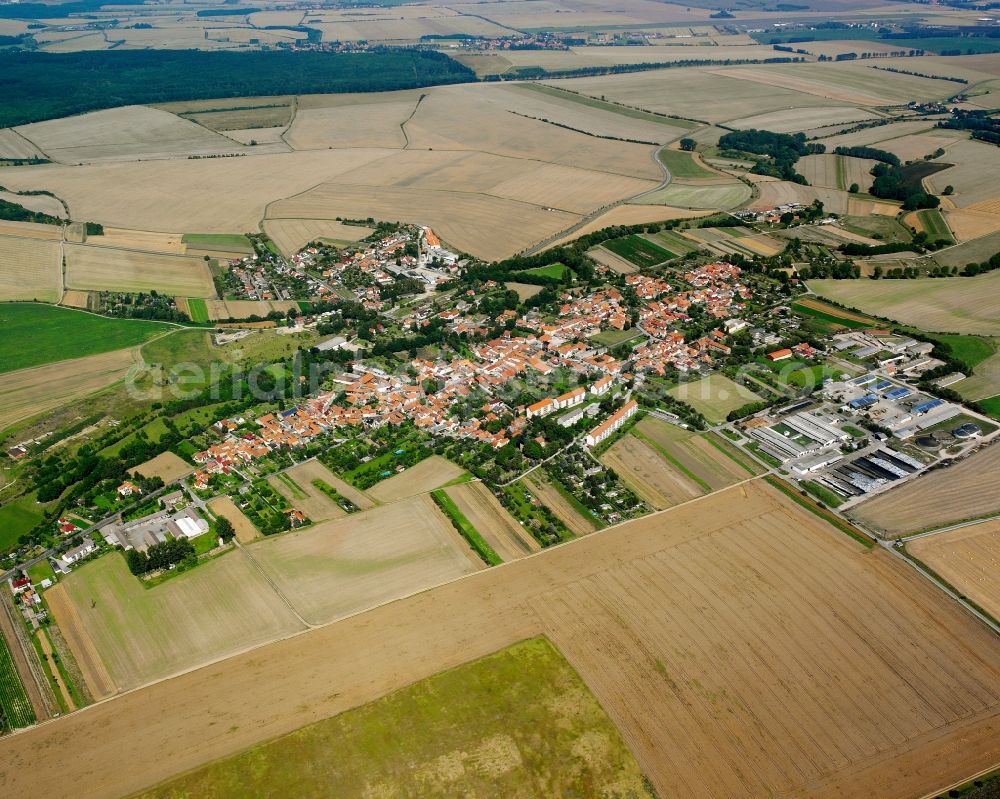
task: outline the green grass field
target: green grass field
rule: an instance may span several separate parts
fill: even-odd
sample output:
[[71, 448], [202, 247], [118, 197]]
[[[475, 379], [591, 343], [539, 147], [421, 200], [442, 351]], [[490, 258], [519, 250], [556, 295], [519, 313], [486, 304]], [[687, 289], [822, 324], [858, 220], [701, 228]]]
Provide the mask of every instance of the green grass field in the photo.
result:
[[950, 229], [946, 221], [940, 211], [936, 209], [924, 209], [917, 212], [917, 215], [921, 223], [931, 240], [945, 239], [949, 241], [953, 241], [953, 237]]
[[718, 372], [698, 381], [683, 383], [671, 389], [668, 393], [675, 398], [688, 403], [712, 422], [724, 422], [729, 412], [752, 402], [760, 401], [761, 397], [746, 387]]
[[370, 703], [313, 724], [235, 756], [205, 766], [139, 795], [144, 799], [191, 797], [295, 796], [300, 797], [418, 796], [422, 799], [509, 797], [618, 797], [651, 798], [639, 768], [622, 737], [575, 671], [547, 640], [538, 638], [524, 641], [485, 658], [442, 672]]
[[0, 718], [0, 730], [7, 728], [15, 729], [28, 726], [35, 721], [35, 715], [15, 667], [6, 640], [0, 635]]
[[992, 340], [976, 336], [964, 335], [949, 335], [944, 334], [934, 336], [934, 338], [943, 342], [950, 348], [952, 356], [961, 361], [971, 368], [974, 368], [997, 352], [996, 344]]
[[564, 278], [567, 270], [566, 266], [560, 263], [556, 263], [521, 271], [516, 274], [538, 276], [555, 278], [560, 280]]
[[182, 242], [196, 249], [215, 249], [237, 251], [252, 253], [254, 248], [248, 238], [242, 234], [191, 233], [183, 234]]
[[637, 235], [631, 235], [626, 237], [605, 242], [603, 246], [612, 252], [640, 267], [649, 267], [676, 257], [675, 254]]
[[672, 183], [664, 188], [642, 196], [637, 202], [646, 205], [666, 205], [694, 209], [729, 210], [751, 199], [751, 189], [741, 182], [733, 180], [733, 183], [707, 184], [703, 185], [693, 184]]
[[29, 531], [41, 521], [43, 517], [42, 507], [36, 503], [34, 494], [16, 499], [0, 508], [0, 552], [8, 551], [17, 545], [18, 538]]
[[845, 216], [840, 218], [840, 225], [847, 231], [879, 240], [888, 243], [905, 243], [911, 241], [912, 237], [910, 231], [895, 218], [873, 214], [868, 216]]
[[717, 173], [709, 171], [696, 162], [692, 154], [684, 151], [664, 148], [657, 153], [658, 159], [674, 178], [707, 178], [718, 177]]
[[641, 331], [634, 328], [623, 330], [609, 329], [601, 332], [590, 339], [593, 342], [602, 346], [611, 348], [642, 335]]
[[33, 303], [0, 304], [0, 373], [107, 352], [139, 344], [172, 327], [163, 323], [140, 320], [113, 319], [84, 312]]
[[198, 298], [188, 298], [187, 301], [191, 319], [192, 322], [201, 323], [205, 323], [210, 322], [206, 303], [204, 299]]
[[1000, 420], [1000, 395], [978, 401], [984, 413], [994, 419]]
[[805, 305], [799, 302], [791, 303], [790, 308], [797, 314], [808, 317], [842, 328], [862, 329], [874, 326], [878, 324], [877, 320], [873, 319], [820, 302], [814, 298], [810, 298], [810, 305]]

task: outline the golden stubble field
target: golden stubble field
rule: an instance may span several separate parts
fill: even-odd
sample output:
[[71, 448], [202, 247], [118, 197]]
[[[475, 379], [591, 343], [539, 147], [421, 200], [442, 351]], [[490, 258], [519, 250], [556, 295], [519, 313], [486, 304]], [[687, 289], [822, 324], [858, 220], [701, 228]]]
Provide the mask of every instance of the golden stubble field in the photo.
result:
[[481, 481], [474, 481], [446, 488], [446, 493], [476, 529], [504, 561], [510, 561], [538, 551], [540, 546], [533, 536], [514, 519], [510, 515], [493, 494]]
[[829, 298], [849, 307], [917, 326], [924, 330], [996, 336], [1000, 334], [1000, 272], [993, 272], [972, 278], [961, 277], [934, 279], [920, 279], [907, 281], [831, 280], [809, 281], [809, 287], [819, 295]]
[[22, 300], [58, 301], [62, 293], [61, 244], [57, 241], [36, 239], [16, 236], [0, 235], [0, 301]]
[[140, 292], [154, 290], [167, 295], [193, 297], [215, 297], [215, 288], [208, 265], [203, 259], [190, 256], [100, 247], [84, 244], [65, 244], [67, 288], [91, 290]]
[[997, 471], [1000, 466], [1000, 445], [992, 443], [954, 465], [927, 473], [897, 488], [878, 495], [852, 508], [850, 515], [871, 528], [888, 536], [897, 537], [981, 517], [1000, 512], [1000, 492], [996, 491]]
[[969, 599], [977, 604], [995, 618], [1000, 618], [1000, 521], [994, 520], [919, 539], [907, 543], [906, 550], [927, 565]]
[[133, 365], [139, 363], [138, 348], [127, 348], [104, 353], [0, 374], [0, 429], [51, 410], [113, 384], [126, 376]]
[[465, 470], [440, 456], [432, 455], [401, 472], [383, 480], [366, 491], [367, 495], [379, 503], [388, 503], [434, 490], [463, 475]]
[[248, 550], [270, 580], [309, 624], [322, 624], [475, 571], [483, 566], [450, 523], [437, 509], [430, 497], [425, 495], [323, 523], [312, 528], [251, 544]]
[[173, 775], [385, 695], [393, 690], [538, 634], [545, 634], [569, 660], [617, 726], [660, 795], [699, 797], [787, 795], [911, 799], [992, 765], [1000, 726], [1000, 645], [990, 633], [904, 564], [878, 549], [868, 551], [763, 484], [753, 482], [472, 576], [164, 682], [0, 741], [0, 770], [6, 789], [24, 794], [73, 791], [97, 798], [126, 795]]

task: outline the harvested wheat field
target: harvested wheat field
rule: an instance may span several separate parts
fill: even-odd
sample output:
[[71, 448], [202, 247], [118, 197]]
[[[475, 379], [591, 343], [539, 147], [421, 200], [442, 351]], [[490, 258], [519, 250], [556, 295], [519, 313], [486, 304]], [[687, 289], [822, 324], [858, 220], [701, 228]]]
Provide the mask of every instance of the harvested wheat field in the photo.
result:
[[275, 300], [260, 301], [250, 300], [206, 300], [205, 305], [209, 320], [244, 319], [254, 316], [265, 317], [274, 310], [284, 313], [291, 309], [299, 309], [297, 301]]
[[462, 476], [465, 470], [440, 456], [433, 455], [401, 472], [381, 481], [366, 492], [375, 502], [386, 503], [432, 491]]
[[540, 285], [520, 283], [516, 282], [505, 282], [505, 287], [516, 292], [520, 301], [523, 301], [532, 297], [541, 292], [544, 287]]
[[899, 537], [993, 514], [1000, 513], [1000, 493], [996, 489], [996, 470], [1000, 468], [1000, 446], [995, 444], [984, 447], [974, 454], [953, 465], [926, 473], [897, 488], [878, 495], [852, 508], [849, 515], [871, 528], [889, 537]]
[[917, 326], [925, 330], [993, 336], [1000, 335], [1000, 271], [971, 278], [960, 277], [903, 281], [875, 281], [829, 280], [809, 281], [809, 287], [816, 293], [865, 312]]
[[178, 233], [169, 233], [109, 227], [104, 227], [102, 236], [88, 236], [86, 240], [88, 244], [131, 250], [142, 250], [183, 255], [187, 252], [187, 246], [183, 241], [183, 235]]
[[156, 290], [163, 294], [193, 297], [214, 297], [215, 289], [210, 271], [205, 261], [193, 257], [81, 245], [67, 244], [65, 248], [66, 258], [66, 286], [77, 289], [138, 292]]
[[476, 481], [454, 486], [445, 490], [447, 494], [475, 528], [505, 562], [519, 558], [539, 550], [540, 546], [533, 536], [514, 520], [489, 489], [482, 482]]
[[522, 478], [521, 482], [530, 494], [551, 510], [554, 515], [575, 535], [579, 536], [588, 534], [596, 530], [598, 526], [593, 516], [581, 514], [559, 491], [552, 483], [549, 475], [541, 468]]
[[299, 110], [291, 126], [284, 137], [285, 141], [296, 150], [362, 147], [381, 147], [402, 149], [407, 143], [401, 126], [414, 113], [418, 96], [414, 96], [411, 100], [406, 100]]
[[327, 183], [294, 198], [274, 203], [268, 211], [277, 218], [293, 217], [298, 218], [328, 215], [331, 220], [339, 216], [409, 222], [431, 226], [449, 245], [485, 259], [503, 258], [569, 227], [579, 219], [577, 215], [559, 211], [547, 211], [539, 207], [502, 198], [458, 192], [342, 185], [338, 183]]
[[572, 542], [213, 665], [0, 741], [5, 787], [19, 794], [75, 793], [98, 798], [120, 796], [368, 702], [415, 682], [542, 633], [564, 654], [614, 722], [661, 797], [781, 796], [913, 798], [993, 765], [1000, 726], [1000, 642], [926, 581], [885, 552], [865, 549], [767, 486], [754, 482]]
[[95, 299], [97, 295], [88, 291], [69, 290], [64, 292], [59, 304], [65, 307], [76, 308], [86, 310], [93, 310]]
[[831, 154], [805, 156], [796, 163], [796, 171], [803, 175], [810, 185], [832, 189], [846, 190], [856, 183], [862, 192], [867, 192], [874, 180], [869, 173], [876, 162], [870, 159], [863, 159]]
[[148, 478], [155, 476], [160, 477], [166, 484], [179, 479], [192, 472], [195, 468], [172, 452], [167, 451], [137, 466], [131, 472]]
[[730, 412], [750, 403], [760, 401], [761, 397], [745, 386], [718, 372], [707, 377], [691, 382], [681, 383], [669, 391], [670, 395], [689, 404], [706, 417], [711, 422], [722, 423]]
[[59, 226], [37, 223], [0, 220], [0, 236], [7, 236], [54, 241], [60, 241], [63, 237], [63, 228]]
[[1000, 618], [1000, 521], [994, 520], [908, 542], [906, 546], [907, 551], [924, 563], [954, 587], [960, 593], [983, 609], [994, 618]]
[[251, 521], [235, 503], [227, 496], [222, 496], [212, 499], [207, 505], [208, 509], [215, 515], [227, 518], [233, 525], [237, 539], [242, 543], [248, 543], [258, 537], [259, 533]]
[[329, 473], [327, 469], [316, 461], [307, 461], [281, 473], [268, 478], [268, 482], [277, 490], [288, 499], [292, 506], [303, 513], [314, 522], [323, 521], [347, 515], [345, 510], [313, 484], [313, 480], [324, 479]]
[[374, 232], [372, 228], [354, 225], [348, 225], [334, 220], [316, 219], [281, 219], [273, 218], [265, 221], [263, 225], [264, 232], [270, 237], [286, 257], [290, 257], [298, 252], [307, 244], [316, 240], [337, 243], [348, 243], [358, 241]]
[[46, 195], [22, 195], [0, 190], [0, 201], [19, 205], [30, 211], [49, 215], [58, 218], [66, 217], [66, 212], [61, 202], [56, 198]]
[[112, 553], [75, 571], [61, 583], [118, 690], [125, 690], [302, 629], [301, 624], [251, 564], [244, 552], [236, 551], [210, 561], [148, 590], [142, 586], [139, 579], [130, 574], [120, 553]]
[[132, 366], [138, 362], [137, 348], [127, 348], [95, 355], [0, 374], [0, 429], [48, 411], [113, 384], [126, 376]]
[[759, 197], [749, 206], [754, 209], [767, 209], [790, 203], [810, 204], [817, 199], [824, 203], [824, 207], [827, 212], [846, 214], [850, 195], [844, 191], [816, 186], [806, 186], [782, 180], [762, 180], [755, 176], [749, 177], [757, 183], [760, 192]]
[[757, 469], [742, 465], [749, 460], [742, 457], [734, 461], [735, 453], [731, 453], [722, 441], [713, 444], [707, 437], [652, 417], [645, 417], [633, 428], [632, 433], [655, 448], [673, 467], [693, 481], [705, 492], [715, 491], [746, 479], [755, 473]]
[[323, 624], [475, 571], [483, 565], [428, 496], [421, 496], [332, 521], [301, 531], [296, 531], [252, 544], [248, 551], [280, 592], [309, 624]]
[[116, 692], [116, 686], [99, 654], [82, 621], [76, 607], [69, 597], [63, 584], [55, 584], [46, 593], [46, 602], [62, 634], [70, 648], [88, 690], [95, 701], [103, 699]]
[[0, 235], [0, 301], [21, 300], [58, 301], [62, 292], [61, 246], [59, 242]]
[[0, 159], [20, 159], [43, 158], [44, 154], [31, 142], [26, 139], [13, 129], [5, 128], [0, 130]]
[[925, 179], [924, 183], [933, 193], [940, 194], [946, 186], [953, 185], [955, 193], [950, 199], [959, 209], [994, 200], [998, 197], [995, 176], [1000, 168], [1000, 152], [996, 146], [987, 143], [970, 140], [960, 140], [949, 146], [946, 153], [939, 161], [954, 164], [952, 168], [938, 172]]
[[728, 121], [728, 125], [737, 129], [760, 129], [786, 133], [795, 133], [834, 124], [872, 120], [878, 118], [870, 112], [856, 107], [842, 107], [832, 106], [806, 109], [781, 110], [764, 113]]
[[75, 163], [142, 158], [186, 157], [193, 154], [206, 155], [239, 152], [246, 148], [241, 145], [199, 125], [164, 111], [145, 106], [125, 106], [80, 115], [21, 126], [14, 130], [42, 150], [52, 159], [64, 163]]
[[67, 201], [75, 217], [99, 222], [105, 225], [140, 230], [224, 232], [257, 230], [268, 203], [305, 191], [319, 183], [393, 151], [374, 149], [352, 149], [348, 150], [255, 155], [238, 158], [178, 159], [89, 164], [82, 166], [52, 165], [4, 168], [4, 185], [13, 190], [48, 189]]
[[705, 211], [659, 205], [624, 204], [615, 207], [603, 213], [566, 236], [551, 243], [549, 247], [566, 244], [586, 234], [612, 226], [642, 224], [680, 219], [698, 218], [705, 215]]
[[1000, 216], [992, 210], [975, 210], [971, 207], [963, 210], [957, 209], [944, 211], [943, 214], [949, 227], [954, 235], [957, 241], [963, 242], [968, 241], [1000, 231]]
[[704, 493], [701, 487], [690, 478], [671, 464], [649, 443], [629, 433], [614, 443], [600, 458], [601, 462], [613, 470], [639, 497], [658, 510], [673, 507]]

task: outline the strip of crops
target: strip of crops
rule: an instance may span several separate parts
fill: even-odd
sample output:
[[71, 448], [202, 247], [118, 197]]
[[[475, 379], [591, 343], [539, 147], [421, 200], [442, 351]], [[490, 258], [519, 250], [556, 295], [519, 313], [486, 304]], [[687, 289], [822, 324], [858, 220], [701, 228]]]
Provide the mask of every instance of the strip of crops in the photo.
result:
[[6, 641], [0, 636], [0, 717], [0, 728], [18, 728], [31, 725], [35, 720], [35, 715], [15, 667]]

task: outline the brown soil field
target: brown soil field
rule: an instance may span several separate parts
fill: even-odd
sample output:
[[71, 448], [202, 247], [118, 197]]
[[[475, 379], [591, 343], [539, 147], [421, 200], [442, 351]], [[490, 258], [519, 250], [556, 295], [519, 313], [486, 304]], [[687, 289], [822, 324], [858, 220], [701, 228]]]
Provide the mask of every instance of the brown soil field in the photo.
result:
[[1000, 446], [994, 444], [985, 447], [956, 464], [927, 473], [907, 482], [899, 488], [885, 492], [852, 508], [850, 515], [871, 528], [893, 538], [993, 514], [1000, 513], [1000, 492], [996, 492], [996, 471], [1000, 466]]
[[61, 202], [55, 198], [45, 195], [21, 195], [10, 192], [0, 191], [0, 200], [19, 205], [31, 211], [50, 215], [61, 219], [67, 215]]
[[531, 534], [523, 529], [521, 525], [515, 521], [487, 487], [482, 482], [476, 481], [450, 487], [446, 491], [459, 509], [504, 561], [513, 560], [539, 550], [540, 546]]
[[269, 219], [264, 222], [263, 229], [286, 257], [290, 257], [299, 251], [308, 243], [319, 239], [336, 242], [354, 242], [371, 234], [372, 228], [344, 224], [334, 220], [298, 219]]
[[973, 278], [962, 277], [903, 281], [891, 281], [897, 283], [906, 282], [905, 286], [888, 285], [889, 281], [809, 281], [809, 287], [819, 295], [828, 297], [850, 307], [919, 327], [925, 330], [993, 336], [1000, 336], [1000, 273], [992, 272]]
[[22, 159], [43, 157], [44, 155], [36, 146], [12, 129], [5, 128], [0, 130], [0, 159]]
[[561, 650], [617, 726], [660, 796], [782, 796], [913, 798], [994, 765], [1000, 724], [1000, 646], [995, 637], [913, 571], [883, 551], [865, 549], [767, 487], [754, 483], [634, 521], [194, 671], [0, 741], [0, 769], [7, 789], [19, 795], [74, 793], [96, 798], [121, 796], [390, 693], [403, 686], [543, 633]]
[[292, 506], [301, 511], [313, 522], [317, 522], [345, 516], [347, 512], [311, 483], [316, 479], [324, 479], [328, 472], [322, 465], [315, 461], [307, 461], [288, 470], [284, 473], [298, 489], [298, 493], [306, 496], [297, 496], [295, 491], [277, 475], [268, 478], [268, 482], [291, 502]]
[[112, 384], [125, 377], [131, 367], [138, 362], [137, 350], [131, 348], [0, 374], [0, 430], [18, 422], [46, 412]]
[[235, 503], [227, 496], [220, 496], [211, 500], [207, 506], [213, 514], [227, 518], [233, 525], [237, 539], [242, 543], [248, 543], [259, 537], [259, 533], [251, 521]]
[[62, 292], [61, 257], [61, 246], [59, 242], [0, 235], [0, 300], [23, 300], [58, 301]]
[[[232, 551], [148, 589], [129, 573], [122, 555], [113, 553], [81, 567], [60, 582], [118, 691], [126, 690], [303, 629], [300, 622], [241, 550]], [[57, 623], [64, 628], [64, 618], [54, 611]]]
[[201, 126], [164, 111], [144, 106], [127, 106], [22, 126], [15, 130], [42, 150], [52, 159], [64, 163], [76, 163], [143, 158], [183, 157], [194, 154], [208, 155], [243, 151], [243, 146]]
[[91, 309], [93, 293], [86, 291], [70, 290], [64, 292], [59, 304], [63, 306], [82, 309]]
[[99, 701], [115, 693], [115, 685], [83, 623], [75, 606], [67, 594], [62, 584], [57, 584], [46, 592], [45, 599], [51, 613], [70, 648], [80, 670], [87, 688], [94, 700]]
[[132, 469], [132, 474], [140, 474], [146, 477], [159, 476], [166, 484], [181, 478], [192, 472], [195, 468], [173, 453], [168, 451], [160, 454]]
[[995, 618], [1000, 618], [1000, 522], [994, 520], [912, 541], [906, 544], [907, 551], [927, 565], [965, 596]]
[[597, 526], [592, 518], [582, 516], [559, 492], [552, 484], [543, 470], [536, 470], [521, 481], [531, 494], [551, 510], [566, 526], [574, 535], [581, 536], [595, 531]]
[[277, 310], [283, 313], [290, 309], [299, 307], [297, 302], [280, 300], [268, 301], [238, 300], [206, 300], [206, 306], [209, 320], [222, 320], [231, 318], [242, 319], [252, 316], [266, 317], [272, 310]]
[[428, 492], [440, 487], [464, 474], [465, 470], [440, 456], [433, 455], [400, 473], [383, 480], [365, 492], [377, 502], [386, 503]]
[[116, 227], [143, 230], [222, 232], [257, 230], [267, 203], [302, 192], [366, 162], [393, 152], [375, 149], [353, 149], [349, 150], [255, 155], [247, 158], [177, 159], [90, 164], [82, 166], [50, 165], [4, 168], [4, 185], [11, 189], [49, 189], [67, 201], [75, 217]]
[[507, 282], [504, 284], [507, 289], [515, 291], [522, 302], [538, 294], [544, 287], [539, 285], [511, 282]]
[[308, 529], [265, 539], [250, 545], [248, 550], [270, 580], [309, 624], [323, 624], [484, 568], [482, 563], [428, 496], [419, 496], [340, 519], [332, 520]]
[[146, 291], [154, 289], [164, 294], [194, 297], [215, 297], [215, 288], [208, 266], [204, 261], [194, 257], [80, 245], [66, 244], [65, 248], [66, 256], [66, 282], [68, 287], [91, 290]]
[[635, 436], [626, 435], [610, 447], [599, 459], [610, 468], [644, 500], [658, 510], [673, 507], [702, 494], [702, 490], [696, 483], [669, 464], [654, 448]]

